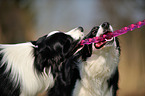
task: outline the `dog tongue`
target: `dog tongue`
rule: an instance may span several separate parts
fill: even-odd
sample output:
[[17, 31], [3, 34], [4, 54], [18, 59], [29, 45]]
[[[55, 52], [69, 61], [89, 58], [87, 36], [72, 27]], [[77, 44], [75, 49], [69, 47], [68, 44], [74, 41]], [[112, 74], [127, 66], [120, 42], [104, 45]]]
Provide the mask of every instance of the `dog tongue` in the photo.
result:
[[106, 41], [103, 42], [95, 43], [95, 47], [99, 48], [103, 46], [106, 42]]
[[107, 41], [111, 41], [113, 38], [112, 39], [111, 35], [108, 34], [113, 33], [109, 31], [108, 31], [103, 34], [99, 36], [102, 37], [106, 35], [108, 35], [108, 37], [107, 36], [106, 41], [98, 42], [100, 43], [95, 43], [95, 47], [98, 48], [103, 47], [103, 44], [104, 46]]

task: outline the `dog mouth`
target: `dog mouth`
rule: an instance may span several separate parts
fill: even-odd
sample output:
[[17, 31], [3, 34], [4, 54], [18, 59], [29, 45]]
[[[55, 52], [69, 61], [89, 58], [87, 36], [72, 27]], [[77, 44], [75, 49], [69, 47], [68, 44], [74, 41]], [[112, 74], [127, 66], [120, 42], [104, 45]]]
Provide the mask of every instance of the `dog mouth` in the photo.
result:
[[[95, 43], [94, 44], [95, 48], [98, 49], [103, 48], [105, 46], [111, 46], [113, 44], [114, 38], [112, 37], [110, 38], [108, 38], [101, 42]], [[102, 33], [105, 33], [99, 36], [102, 37], [104, 36], [102, 35], [108, 35], [106, 34], [113, 33], [109, 30], [108, 32], [108, 30]]]

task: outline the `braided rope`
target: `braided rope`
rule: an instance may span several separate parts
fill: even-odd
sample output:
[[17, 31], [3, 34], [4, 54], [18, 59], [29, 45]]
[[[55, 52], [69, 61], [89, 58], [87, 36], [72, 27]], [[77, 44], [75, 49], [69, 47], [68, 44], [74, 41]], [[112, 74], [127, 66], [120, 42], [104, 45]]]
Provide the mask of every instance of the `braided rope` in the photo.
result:
[[137, 28], [139, 28], [143, 26], [144, 24], [145, 26], [145, 19], [142, 21], [140, 21], [134, 24], [132, 24], [127, 27], [125, 27], [119, 30], [117, 30], [113, 32], [109, 32], [106, 34], [102, 35], [98, 37], [88, 38], [84, 40], [82, 40], [80, 44], [82, 45], [87, 44], [95, 43], [104, 42], [108, 39], [111, 39], [112, 37], [116, 37], [123, 34], [128, 33], [126, 32], [131, 31]]

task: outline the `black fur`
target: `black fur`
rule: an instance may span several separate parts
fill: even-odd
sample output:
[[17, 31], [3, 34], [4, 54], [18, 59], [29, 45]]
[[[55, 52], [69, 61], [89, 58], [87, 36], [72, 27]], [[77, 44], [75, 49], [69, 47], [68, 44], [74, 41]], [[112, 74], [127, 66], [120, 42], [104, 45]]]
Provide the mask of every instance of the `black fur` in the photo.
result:
[[49, 90], [48, 92], [48, 96], [71, 96], [72, 92], [72, 91], [74, 88], [74, 87], [76, 80], [80, 78], [80, 75], [78, 69], [76, 65], [78, 65], [75, 63], [78, 63], [78, 59], [77, 61], [78, 57], [76, 56], [72, 56], [74, 57], [71, 57], [67, 59], [63, 62], [59, 72], [58, 73], [57, 78], [56, 78], [54, 87]]
[[81, 47], [81, 46], [78, 45], [78, 41], [75, 41], [70, 37], [66, 35], [63, 34], [65, 33], [56, 33], [48, 38], [44, 37], [41, 38], [37, 41], [32, 43], [39, 48], [36, 47], [35, 50], [35, 67], [37, 67], [38, 71], [38, 72], [42, 72], [45, 66], [46, 67], [51, 67], [51, 73], [52, 73], [55, 80], [54, 86], [50, 89], [48, 89], [48, 96], [70, 96], [76, 81], [76, 79], [78, 79], [80, 78], [76, 63], [78, 62], [78, 55], [73, 55], [76, 51], [77, 49]]
[[118, 69], [117, 67], [114, 74], [112, 74], [112, 75], [108, 81], [107, 80], [108, 86], [109, 89], [112, 85], [113, 89], [112, 90], [113, 96], [117, 96], [116, 95], [118, 89], [118, 85], [119, 75]]
[[68, 52], [71, 52], [78, 42], [79, 41], [74, 41], [71, 36], [66, 35], [63, 33], [57, 33], [53, 35], [48, 38], [45, 36], [41, 38], [34, 42], [31, 42], [37, 47], [34, 47], [35, 53], [34, 51], [35, 61], [35, 66], [38, 70], [38, 71], [42, 72], [45, 66], [46, 67], [50, 67], [51, 65], [52, 69], [53, 70], [51, 70], [54, 75], [56, 75], [57, 70], [58, 72], [58, 67], [60, 62], [64, 62], [65, 58], [69, 57], [70, 53]]

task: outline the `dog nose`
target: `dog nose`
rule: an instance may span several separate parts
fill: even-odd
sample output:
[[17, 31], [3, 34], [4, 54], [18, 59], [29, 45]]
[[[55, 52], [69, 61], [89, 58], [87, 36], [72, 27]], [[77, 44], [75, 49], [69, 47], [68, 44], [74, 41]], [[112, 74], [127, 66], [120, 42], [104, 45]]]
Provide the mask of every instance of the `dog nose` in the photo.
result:
[[105, 22], [101, 25], [103, 28], [104, 29], [109, 29], [109, 25], [111, 25], [107, 22]]
[[84, 31], [83, 27], [79, 26], [81, 27], [78, 27], [78, 31], [79, 29], [82, 33]]

